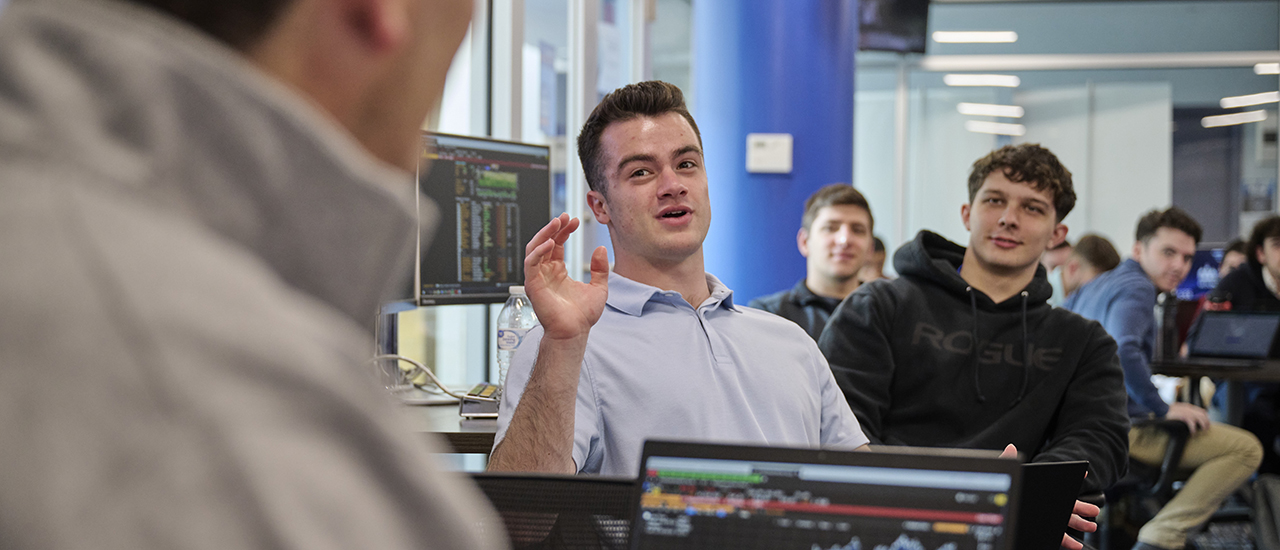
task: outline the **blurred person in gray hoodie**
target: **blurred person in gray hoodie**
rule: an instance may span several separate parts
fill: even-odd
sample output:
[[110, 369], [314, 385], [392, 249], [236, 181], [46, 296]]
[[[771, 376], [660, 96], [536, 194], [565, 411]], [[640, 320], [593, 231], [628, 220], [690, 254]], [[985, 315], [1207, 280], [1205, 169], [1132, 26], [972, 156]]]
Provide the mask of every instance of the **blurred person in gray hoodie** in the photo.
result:
[[370, 328], [380, 302], [408, 271], [416, 229], [413, 212], [420, 126], [441, 95], [446, 70], [471, 18], [471, 0], [13, 0], [0, 16], [0, 259], [0, 548], [211, 548], [501, 548], [502, 541], [473, 527], [493, 515], [474, 487], [436, 467], [421, 437], [392, 421], [394, 411], [369, 374]]

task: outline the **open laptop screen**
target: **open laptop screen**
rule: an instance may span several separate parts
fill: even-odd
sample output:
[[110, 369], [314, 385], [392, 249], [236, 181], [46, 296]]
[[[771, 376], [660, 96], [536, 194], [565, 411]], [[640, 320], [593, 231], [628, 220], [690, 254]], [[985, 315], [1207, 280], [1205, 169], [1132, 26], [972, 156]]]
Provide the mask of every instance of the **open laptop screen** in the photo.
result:
[[1196, 357], [1227, 357], [1264, 359], [1269, 356], [1280, 324], [1280, 314], [1224, 311], [1204, 311], [1201, 315], [1188, 338], [1189, 355]]
[[1000, 550], [1010, 549], [1021, 465], [1016, 460], [923, 454], [846, 452], [655, 442], [646, 443], [642, 467], [638, 516], [632, 528], [632, 547], [638, 550], [698, 548], [756, 548], [818, 550]]

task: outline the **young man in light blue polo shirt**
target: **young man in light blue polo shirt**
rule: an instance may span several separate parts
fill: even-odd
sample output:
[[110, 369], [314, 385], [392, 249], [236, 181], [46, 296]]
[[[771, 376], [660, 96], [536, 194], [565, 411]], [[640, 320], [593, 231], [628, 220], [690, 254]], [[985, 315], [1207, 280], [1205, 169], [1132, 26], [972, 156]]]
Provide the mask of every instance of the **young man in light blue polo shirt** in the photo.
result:
[[816, 345], [797, 325], [777, 316], [734, 304], [732, 291], [704, 269], [702, 246], [711, 214], [700, 136], [677, 87], [653, 81], [626, 86], [607, 95], [591, 114], [577, 141], [589, 187], [588, 202], [597, 220], [608, 226], [616, 257], [611, 274], [603, 246], [592, 254], [590, 284], [568, 279], [563, 260], [563, 244], [579, 222], [562, 214], [536, 235], [527, 247], [525, 284], [542, 325], [530, 331], [516, 355], [508, 375], [489, 469], [636, 475], [643, 441], [658, 438], [853, 449], [868, 443]]

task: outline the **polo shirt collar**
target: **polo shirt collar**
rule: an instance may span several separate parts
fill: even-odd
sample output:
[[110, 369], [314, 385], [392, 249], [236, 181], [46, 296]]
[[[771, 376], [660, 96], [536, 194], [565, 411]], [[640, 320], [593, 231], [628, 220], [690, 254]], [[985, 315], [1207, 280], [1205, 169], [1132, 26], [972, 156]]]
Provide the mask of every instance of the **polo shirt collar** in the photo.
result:
[[[678, 293], [637, 282], [620, 275], [612, 271], [609, 275], [609, 290], [606, 304], [621, 312], [634, 316], [640, 316], [645, 305], [651, 301], [685, 301]], [[705, 276], [711, 297], [704, 304], [713, 307], [723, 307], [728, 310], [737, 312], [741, 311], [733, 302], [733, 291], [712, 274], [706, 272]]]
[[800, 306], [807, 306], [823, 303], [824, 298], [815, 294], [807, 287], [805, 279], [800, 279], [792, 289], [793, 300]]

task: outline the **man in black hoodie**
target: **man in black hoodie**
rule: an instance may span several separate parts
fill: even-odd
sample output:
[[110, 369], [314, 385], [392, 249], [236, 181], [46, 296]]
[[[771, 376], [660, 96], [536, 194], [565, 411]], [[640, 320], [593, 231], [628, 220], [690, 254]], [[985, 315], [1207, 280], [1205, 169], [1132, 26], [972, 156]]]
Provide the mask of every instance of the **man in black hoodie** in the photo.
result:
[[[1045, 303], [1053, 291], [1039, 262], [1042, 252], [1066, 238], [1067, 228], [1061, 222], [1076, 202], [1070, 174], [1050, 151], [1032, 143], [1002, 148], [975, 162], [969, 177], [969, 204], [961, 206], [961, 217], [970, 234], [968, 249], [925, 230], [895, 254], [893, 263], [901, 278], [868, 283], [847, 298], [829, 320], [818, 342], [871, 444], [1000, 449], [1011, 443], [1034, 461], [1089, 460], [1086, 491], [1105, 489], [1126, 472], [1128, 423], [1123, 375], [1116, 354], [1116, 345], [1099, 324]], [[1077, 513], [1097, 510], [1077, 504]]]
[[[1211, 299], [1219, 300], [1235, 311], [1280, 312], [1280, 249], [1280, 216], [1270, 216], [1256, 223], [1245, 248], [1246, 262], [1226, 275], [1209, 295]], [[1262, 444], [1264, 456], [1258, 471], [1262, 473], [1280, 473], [1280, 457], [1276, 452], [1277, 439], [1280, 434], [1280, 383], [1245, 383], [1248, 399], [1241, 426], [1256, 435]]]

